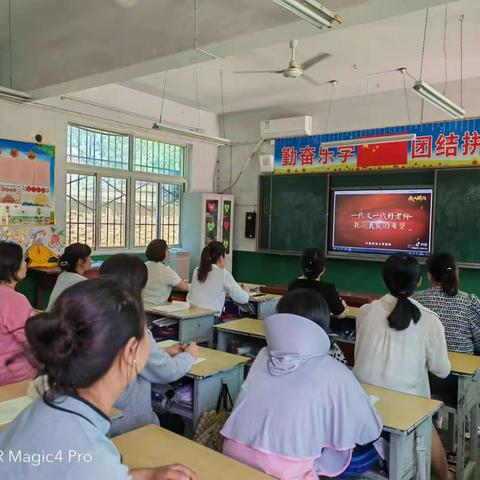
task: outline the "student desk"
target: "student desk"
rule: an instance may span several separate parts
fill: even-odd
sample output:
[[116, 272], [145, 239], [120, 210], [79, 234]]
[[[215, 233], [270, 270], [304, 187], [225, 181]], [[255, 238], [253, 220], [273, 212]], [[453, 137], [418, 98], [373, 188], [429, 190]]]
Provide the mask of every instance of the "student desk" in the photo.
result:
[[262, 320], [249, 318], [244, 318], [217, 325], [213, 328], [216, 328], [218, 333], [217, 349], [225, 352], [228, 351], [228, 347], [232, 339], [237, 338], [241, 338], [246, 339], [251, 338], [260, 339], [265, 341], [265, 335], [264, 324]]
[[[216, 408], [217, 402], [221, 387], [222, 382], [227, 384], [233, 400], [235, 399], [244, 380], [245, 372], [244, 373], [245, 366], [250, 359], [247, 357], [231, 354], [216, 350], [200, 347], [200, 357], [206, 358], [204, 361], [193, 366], [185, 376], [193, 380], [193, 408], [189, 409], [185, 406], [172, 403], [172, 407], [164, 410], [169, 412], [179, 414], [192, 420], [193, 426], [195, 428], [201, 415], [206, 411]], [[156, 345], [160, 347], [168, 342], [160, 342]], [[154, 392], [159, 390], [153, 386]]]
[[255, 317], [262, 320], [271, 315], [276, 313], [276, 307], [278, 302], [281, 298], [281, 295], [269, 294], [262, 294], [262, 293], [251, 296], [248, 303], [252, 306], [255, 313]]
[[114, 442], [122, 456], [124, 463], [130, 468], [153, 468], [178, 463], [183, 464], [195, 471], [200, 480], [273, 480], [273, 478], [217, 452], [155, 425], [150, 425], [113, 438]]
[[[477, 430], [479, 421], [478, 414], [478, 407], [480, 399], [480, 356], [451, 352], [448, 353], [451, 364], [451, 373], [458, 378], [458, 387], [456, 411], [457, 415], [456, 442], [453, 442], [454, 447], [456, 443], [457, 465], [456, 473], [457, 479], [469, 478], [473, 471], [475, 474], [475, 478], [478, 478], [480, 471], [476, 466], [478, 451], [478, 445]], [[465, 425], [467, 417], [470, 416], [470, 432], [469, 453], [466, 457]], [[448, 430], [452, 430], [451, 423]]]
[[178, 321], [179, 327], [179, 341], [182, 343], [188, 343], [192, 341], [199, 343], [206, 343], [211, 347], [213, 344], [213, 333], [212, 328], [214, 324], [214, 311], [192, 306], [190, 308], [173, 312], [162, 312], [161, 306], [155, 307], [155, 311], [150, 307], [146, 306], [144, 310], [148, 313], [171, 319]]
[[[384, 425], [383, 430], [390, 433], [390, 443], [388, 459], [389, 478], [397, 480], [414, 478], [417, 474], [417, 448], [424, 452], [425, 458], [426, 480], [431, 477], [432, 416], [441, 408], [442, 402], [382, 388], [371, 385], [362, 384], [367, 394], [379, 396], [379, 400], [374, 406], [380, 414]], [[382, 478], [377, 474], [369, 471], [365, 477], [372, 478]]]
[[[18, 398], [22, 397], [27, 396], [27, 390], [32, 380], [23, 380], [25, 381], [18, 382], [11, 384], [5, 385], [0, 387], [0, 409], [1, 407], [1, 403]], [[119, 418], [124, 414], [120, 409], [113, 408], [110, 414], [111, 419]], [[7, 423], [0, 423], [0, 431], [4, 429], [7, 425]]]

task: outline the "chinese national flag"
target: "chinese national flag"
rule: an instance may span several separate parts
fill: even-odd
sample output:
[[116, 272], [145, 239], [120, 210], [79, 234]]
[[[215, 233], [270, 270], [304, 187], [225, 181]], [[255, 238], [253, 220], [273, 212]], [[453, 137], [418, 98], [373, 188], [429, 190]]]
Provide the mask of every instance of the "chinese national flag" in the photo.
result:
[[376, 166], [407, 165], [408, 156], [408, 144], [407, 140], [402, 142], [380, 143], [365, 145], [361, 145], [357, 147], [357, 166], [361, 168]]

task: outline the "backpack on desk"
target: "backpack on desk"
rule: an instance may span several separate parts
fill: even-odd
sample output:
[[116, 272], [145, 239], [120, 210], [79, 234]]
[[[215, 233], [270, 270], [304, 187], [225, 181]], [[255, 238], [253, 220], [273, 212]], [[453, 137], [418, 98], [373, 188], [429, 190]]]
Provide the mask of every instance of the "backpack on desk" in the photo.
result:
[[228, 385], [222, 382], [221, 389], [217, 402], [216, 409], [204, 412], [199, 421], [195, 430], [194, 441], [200, 444], [219, 452], [222, 452], [223, 448], [223, 437], [219, 434], [229, 416], [233, 407], [233, 401], [228, 388]]

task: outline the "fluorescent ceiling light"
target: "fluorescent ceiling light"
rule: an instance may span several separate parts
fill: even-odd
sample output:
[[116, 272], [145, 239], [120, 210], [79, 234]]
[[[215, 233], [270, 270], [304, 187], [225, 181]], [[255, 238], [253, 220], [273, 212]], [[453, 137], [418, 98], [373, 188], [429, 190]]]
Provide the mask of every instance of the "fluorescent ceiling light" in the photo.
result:
[[342, 23], [341, 17], [323, 6], [319, 1], [315, 0], [272, 0], [276, 3], [287, 9], [298, 16], [319, 28], [332, 27], [333, 22]]
[[466, 111], [442, 94], [437, 90], [422, 80], [418, 80], [414, 85], [413, 88], [416, 93], [423, 98], [444, 111], [453, 117], [460, 119], [465, 117]]
[[374, 144], [378, 144], [398, 142], [406, 142], [410, 141], [415, 140], [417, 134], [400, 134], [398, 135], [389, 135], [369, 137], [365, 137], [354, 139], [328, 142], [324, 142], [321, 144], [321, 148], [329, 148], [347, 146], [357, 146]]
[[212, 136], [199, 132], [181, 128], [158, 122], [155, 122], [152, 127], [152, 128], [156, 130], [160, 130], [165, 132], [202, 141], [219, 145], [227, 145], [231, 143], [231, 141], [227, 139], [219, 137]]
[[25, 92], [12, 89], [5, 87], [0, 86], [0, 96], [21, 101], [27, 101], [32, 99], [31, 95]]

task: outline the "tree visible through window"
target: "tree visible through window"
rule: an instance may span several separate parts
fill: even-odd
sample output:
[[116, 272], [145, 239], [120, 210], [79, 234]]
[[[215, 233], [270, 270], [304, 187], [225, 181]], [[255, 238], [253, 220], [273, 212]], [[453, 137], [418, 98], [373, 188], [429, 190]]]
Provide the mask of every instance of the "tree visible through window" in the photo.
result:
[[131, 136], [73, 125], [69, 125], [67, 135], [67, 175], [66, 220], [67, 243], [80, 242], [90, 244], [94, 249], [106, 248], [145, 247], [153, 238], [163, 238], [171, 245], [178, 245], [180, 241], [180, 201], [185, 181], [184, 177], [185, 147]]

